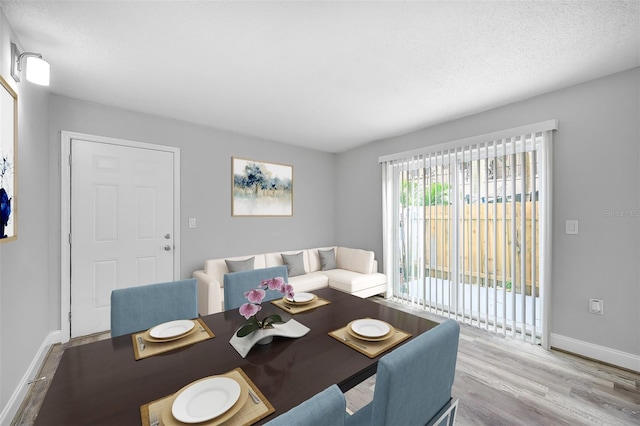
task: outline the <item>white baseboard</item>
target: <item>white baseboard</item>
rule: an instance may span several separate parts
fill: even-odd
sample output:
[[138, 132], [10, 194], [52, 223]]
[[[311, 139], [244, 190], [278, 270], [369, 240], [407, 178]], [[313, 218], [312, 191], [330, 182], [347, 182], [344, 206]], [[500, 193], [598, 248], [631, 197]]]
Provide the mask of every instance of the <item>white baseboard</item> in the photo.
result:
[[550, 339], [551, 347], [559, 349], [620, 367], [638, 372], [640, 372], [640, 356], [620, 351], [606, 347], [560, 335], [551, 333]]
[[0, 425], [9, 425], [17, 413], [29, 389], [28, 381], [33, 380], [41, 368], [51, 345], [57, 343], [61, 343], [61, 331], [57, 330], [52, 332], [47, 335], [34, 357], [27, 370], [23, 376], [8, 402], [0, 414]]

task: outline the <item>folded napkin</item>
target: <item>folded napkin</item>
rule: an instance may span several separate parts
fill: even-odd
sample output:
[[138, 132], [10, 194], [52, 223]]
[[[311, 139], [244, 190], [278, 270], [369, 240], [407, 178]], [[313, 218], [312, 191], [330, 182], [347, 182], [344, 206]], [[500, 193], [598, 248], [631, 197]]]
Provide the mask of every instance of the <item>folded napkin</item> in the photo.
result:
[[258, 341], [268, 337], [279, 336], [294, 338], [298, 338], [303, 336], [308, 333], [310, 329], [293, 319], [291, 319], [283, 324], [274, 324], [272, 329], [263, 329], [257, 330], [244, 337], [236, 337], [235, 331], [230, 341], [230, 343], [241, 356], [244, 359], [250, 350]]

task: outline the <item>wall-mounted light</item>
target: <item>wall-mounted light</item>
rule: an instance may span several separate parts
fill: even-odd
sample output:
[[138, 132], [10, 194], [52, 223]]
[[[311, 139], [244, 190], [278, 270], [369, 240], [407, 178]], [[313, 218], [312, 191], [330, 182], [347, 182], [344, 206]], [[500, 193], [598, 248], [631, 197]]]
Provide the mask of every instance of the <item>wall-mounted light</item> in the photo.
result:
[[29, 52], [20, 53], [15, 43], [11, 43], [11, 54], [12, 60], [11, 75], [16, 82], [20, 82], [20, 74], [23, 68], [26, 68], [26, 79], [32, 83], [44, 86], [49, 86], [50, 74], [50, 65], [42, 59], [42, 55], [37, 53]]

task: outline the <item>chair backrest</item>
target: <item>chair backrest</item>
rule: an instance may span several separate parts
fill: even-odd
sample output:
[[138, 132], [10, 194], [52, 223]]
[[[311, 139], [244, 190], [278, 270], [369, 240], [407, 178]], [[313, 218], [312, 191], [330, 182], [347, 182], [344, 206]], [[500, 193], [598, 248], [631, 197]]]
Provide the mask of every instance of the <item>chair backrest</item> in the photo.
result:
[[439, 416], [440, 410], [450, 402], [456, 364], [460, 329], [459, 324], [450, 318], [432, 329], [420, 335], [381, 358], [378, 364], [374, 395], [370, 410], [371, 414], [369, 425], [425, 425], [435, 416]]
[[[266, 280], [281, 276], [288, 283], [288, 279], [287, 266], [278, 266], [224, 274], [224, 311], [238, 308], [245, 303], [248, 303], [244, 293], [259, 286], [262, 280]], [[283, 297], [281, 293], [275, 290], [267, 290], [267, 293], [263, 301], [268, 301]]]
[[192, 319], [198, 317], [197, 280], [193, 278], [178, 281], [146, 285], [113, 290], [111, 294], [111, 333], [113, 337], [148, 329], [156, 325], [169, 321], [183, 319]]
[[321, 392], [288, 411], [280, 415], [267, 423], [268, 426], [341, 426], [345, 424], [346, 408], [346, 401], [344, 395], [337, 385], [334, 384]]

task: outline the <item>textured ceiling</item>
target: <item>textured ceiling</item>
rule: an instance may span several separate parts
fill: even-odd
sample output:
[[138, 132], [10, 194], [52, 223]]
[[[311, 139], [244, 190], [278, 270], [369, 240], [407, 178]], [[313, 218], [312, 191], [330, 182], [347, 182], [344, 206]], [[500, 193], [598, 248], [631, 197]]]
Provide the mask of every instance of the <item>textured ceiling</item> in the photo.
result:
[[475, 1], [299, 2], [137, 1], [0, 1], [5, 13], [25, 50], [40, 52], [51, 65], [51, 93], [195, 123], [329, 152], [340, 152], [371, 141], [398, 135], [640, 65], [639, 2], [635, 1]]

